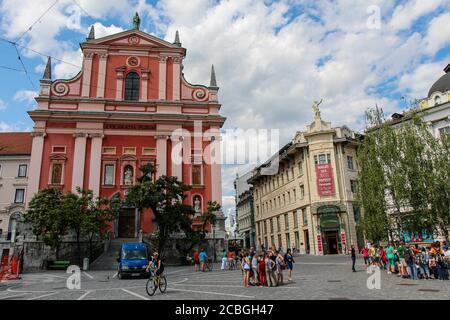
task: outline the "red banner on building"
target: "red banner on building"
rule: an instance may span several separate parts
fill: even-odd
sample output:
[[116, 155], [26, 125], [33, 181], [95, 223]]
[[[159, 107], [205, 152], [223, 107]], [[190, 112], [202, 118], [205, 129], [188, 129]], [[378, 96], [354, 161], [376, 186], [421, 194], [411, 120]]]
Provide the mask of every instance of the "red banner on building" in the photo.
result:
[[341, 242], [344, 247], [346, 244], [346, 236], [345, 232], [342, 232], [341, 235]]
[[321, 235], [317, 235], [318, 251], [321, 252], [323, 251], [321, 237]]
[[330, 196], [335, 194], [333, 179], [333, 176], [331, 164], [320, 164], [316, 165], [316, 179], [318, 191], [319, 196]]

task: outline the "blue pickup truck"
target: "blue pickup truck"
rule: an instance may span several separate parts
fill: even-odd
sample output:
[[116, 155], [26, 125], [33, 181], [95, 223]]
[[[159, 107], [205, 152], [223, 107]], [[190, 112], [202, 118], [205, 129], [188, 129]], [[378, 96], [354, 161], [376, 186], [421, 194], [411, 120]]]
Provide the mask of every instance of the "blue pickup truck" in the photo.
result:
[[134, 276], [141, 276], [148, 277], [150, 273], [146, 271], [146, 269], [149, 263], [148, 250], [149, 250], [147, 245], [142, 243], [122, 243], [119, 254], [119, 258], [117, 260], [119, 264], [118, 271], [118, 278], [123, 279], [125, 275]]

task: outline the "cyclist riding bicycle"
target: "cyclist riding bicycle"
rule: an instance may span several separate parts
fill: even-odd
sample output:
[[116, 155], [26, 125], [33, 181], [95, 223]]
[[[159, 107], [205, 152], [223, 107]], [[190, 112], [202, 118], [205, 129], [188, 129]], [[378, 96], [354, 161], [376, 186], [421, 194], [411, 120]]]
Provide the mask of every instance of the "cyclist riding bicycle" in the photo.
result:
[[151, 268], [152, 269], [156, 270], [155, 272], [156, 276], [161, 276], [164, 270], [164, 265], [162, 261], [159, 256], [158, 252], [154, 252], [153, 255], [152, 260], [147, 267], [147, 272], [149, 272]]

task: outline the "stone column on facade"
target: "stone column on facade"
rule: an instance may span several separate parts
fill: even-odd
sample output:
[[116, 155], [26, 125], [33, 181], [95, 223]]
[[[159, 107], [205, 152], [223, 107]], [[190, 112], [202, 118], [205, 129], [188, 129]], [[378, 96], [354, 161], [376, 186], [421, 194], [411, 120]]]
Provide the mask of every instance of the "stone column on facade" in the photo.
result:
[[106, 71], [106, 67], [108, 54], [106, 53], [100, 53], [99, 56], [99, 68], [98, 72], [97, 91], [97, 95], [96, 93], [97, 98], [104, 98], [105, 94]]
[[122, 96], [123, 90], [123, 81], [125, 70], [125, 68], [123, 67], [116, 69], [116, 94], [115, 99], [118, 100], [122, 100], [123, 94]]
[[172, 176], [177, 177], [179, 181], [182, 181], [182, 174], [183, 154], [182, 150], [183, 146], [183, 137], [179, 136], [173, 136], [171, 137], [172, 145], [172, 153], [171, 158], [172, 172]]
[[167, 142], [168, 136], [164, 135], [158, 135], [156, 136], [157, 156], [156, 163], [157, 167], [156, 176], [157, 178], [164, 175], [167, 175]]
[[101, 174], [102, 162], [101, 164], [102, 146], [102, 142], [104, 135], [101, 133], [90, 133], [91, 141], [90, 164], [89, 169], [90, 167], [89, 185], [89, 189], [93, 191], [94, 197], [98, 197], [100, 194]]
[[92, 65], [94, 53], [92, 52], [85, 52], [84, 55], [83, 68], [82, 83], [82, 87], [81, 96], [84, 97], [89, 97], [90, 93], [91, 78], [92, 70]]
[[142, 86], [141, 95], [139, 99], [139, 101], [143, 102], [147, 102], [148, 98], [148, 84], [149, 70], [143, 70], [141, 73]]
[[173, 60], [173, 100], [180, 100], [180, 87], [181, 67], [181, 57], [173, 57], [172, 62]]
[[29, 202], [38, 191], [39, 190], [41, 167], [42, 163], [44, 143], [44, 139], [46, 134], [45, 132], [32, 132], [33, 139], [32, 140], [32, 147], [30, 163], [29, 168], [28, 185], [26, 195], [27, 195], [26, 204], [27, 206]]
[[75, 194], [77, 187], [83, 188], [84, 172], [85, 162], [86, 148], [86, 144], [87, 134], [79, 132], [74, 134], [75, 140], [73, 163], [72, 185], [71, 189]]
[[159, 100], [165, 100], [166, 98], [166, 83], [167, 63], [167, 56], [161, 56], [159, 60]]
[[210, 145], [211, 147], [209, 152], [214, 154], [209, 154], [211, 161], [211, 185], [212, 201], [217, 201], [220, 205], [222, 202], [222, 190], [221, 167], [221, 161], [222, 163], [221, 154], [221, 144], [220, 142], [221, 138], [220, 134], [216, 134], [215, 136], [211, 137], [211, 141]]

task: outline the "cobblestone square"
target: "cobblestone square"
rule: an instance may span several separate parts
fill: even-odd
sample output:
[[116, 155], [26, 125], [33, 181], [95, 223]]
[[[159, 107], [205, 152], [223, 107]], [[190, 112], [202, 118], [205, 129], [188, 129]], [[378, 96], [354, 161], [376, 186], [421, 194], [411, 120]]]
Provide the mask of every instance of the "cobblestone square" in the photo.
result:
[[300, 256], [296, 257], [292, 282], [272, 288], [258, 287], [242, 288], [241, 270], [221, 271], [219, 264], [215, 264], [212, 272], [194, 272], [193, 267], [167, 267], [165, 272], [168, 284], [166, 293], [162, 294], [158, 291], [153, 297], [147, 296], [145, 288], [147, 279], [117, 279], [116, 270], [104, 271], [90, 271], [81, 273], [81, 290], [69, 290], [66, 286], [66, 280], [70, 275], [63, 272], [41, 272], [24, 274], [21, 280], [0, 283], [0, 300], [204, 300], [208, 299], [219, 300], [271, 300], [275, 299], [288, 300], [356, 300], [366, 299], [372, 300], [415, 299], [431, 300], [446, 299], [450, 296], [449, 281], [429, 280], [414, 281], [381, 272], [381, 289], [367, 289], [367, 280], [371, 275], [366, 272], [362, 258], [357, 258], [357, 273], [352, 273], [350, 259], [346, 256]]

